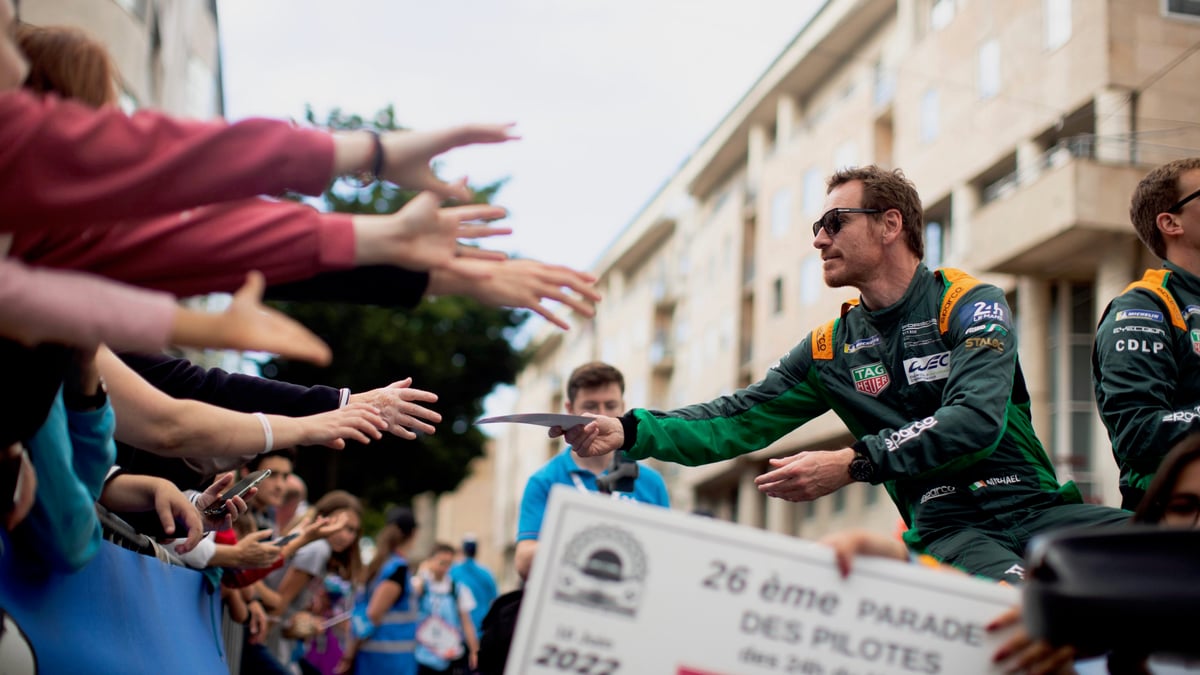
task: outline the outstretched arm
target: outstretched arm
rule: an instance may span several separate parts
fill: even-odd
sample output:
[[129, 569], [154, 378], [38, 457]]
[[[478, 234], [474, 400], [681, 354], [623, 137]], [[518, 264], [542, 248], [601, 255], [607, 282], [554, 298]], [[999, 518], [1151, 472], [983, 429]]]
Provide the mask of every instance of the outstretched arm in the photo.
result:
[[431, 295], [455, 294], [471, 297], [487, 305], [530, 309], [565, 331], [570, 326], [541, 303], [546, 300], [554, 300], [587, 317], [595, 316], [594, 304], [602, 299], [594, 288], [595, 276], [568, 268], [525, 259], [488, 260], [480, 259], [463, 259], [455, 269], [436, 269], [431, 272], [427, 293]]
[[[118, 419], [115, 436], [120, 441], [165, 456], [251, 456], [267, 450], [304, 445], [324, 445], [341, 449], [346, 438], [364, 443], [381, 437], [380, 429], [387, 428], [378, 411], [364, 404], [352, 404], [337, 410], [307, 417], [295, 418], [273, 415], [261, 416], [234, 412], [196, 401], [174, 399], [155, 389], [105, 348], [96, 356], [99, 368], [109, 385], [109, 396]], [[263, 421], [270, 427], [270, 448], [266, 443], [267, 436]]]

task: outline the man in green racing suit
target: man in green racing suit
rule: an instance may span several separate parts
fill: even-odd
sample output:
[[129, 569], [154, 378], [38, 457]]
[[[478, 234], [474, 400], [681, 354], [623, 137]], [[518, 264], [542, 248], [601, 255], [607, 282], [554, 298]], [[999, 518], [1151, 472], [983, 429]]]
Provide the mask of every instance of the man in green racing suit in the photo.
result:
[[910, 548], [984, 577], [1014, 581], [1022, 579], [1024, 547], [1032, 535], [1065, 526], [1123, 522], [1129, 514], [1117, 509], [1083, 503], [1074, 484], [1060, 485], [1030, 422], [1028, 397], [1017, 362], [1016, 341], [1003, 291], [952, 269], [933, 273], [923, 265], [923, 215], [917, 190], [899, 171], [889, 172], [872, 166], [840, 171], [830, 179], [823, 217], [814, 226], [814, 246], [822, 252], [824, 280], [831, 287], [854, 286], [862, 300], [844, 305], [842, 315], [811, 333], [769, 370], [764, 379], [729, 396], [667, 412], [634, 409], [620, 418], [606, 417], [569, 429], [551, 428], [551, 436], [563, 434], [581, 456], [623, 449], [634, 458], [652, 457], [688, 465], [711, 463], [757, 450], [832, 408], [858, 440], [850, 448], [803, 452], [770, 462], [772, 469], [755, 480], [762, 493], [791, 501], [807, 501], [829, 494], [857, 480], [884, 484], [910, 529], [904, 537]]
[[1165, 263], [1161, 269], [1149, 270], [1109, 304], [1097, 329], [1092, 361], [1092, 372], [1097, 405], [1108, 432], [1121, 473], [1120, 482], [1124, 509], [1136, 509], [1166, 452], [1187, 435], [1200, 427], [1200, 221], [1200, 157], [1173, 161], [1150, 172], [1136, 187], [1129, 212], [1140, 240]]

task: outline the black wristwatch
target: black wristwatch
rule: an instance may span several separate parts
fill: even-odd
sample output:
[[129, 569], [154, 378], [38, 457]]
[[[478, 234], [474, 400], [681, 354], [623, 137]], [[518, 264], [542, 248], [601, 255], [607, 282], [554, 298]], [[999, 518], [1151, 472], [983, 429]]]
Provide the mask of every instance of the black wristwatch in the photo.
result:
[[63, 400], [65, 407], [73, 411], [80, 412], [95, 411], [104, 406], [107, 401], [107, 390], [105, 381], [100, 377], [95, 392], [91, 394], [84, 394], [67, 387], [63, 388]]
[[871, 482], [875, 473], [875, 466], [869, 458], [860, 453], [856, 453], [854, 458], [849, 465], [848, 470], [850, 477], [857, 482]]

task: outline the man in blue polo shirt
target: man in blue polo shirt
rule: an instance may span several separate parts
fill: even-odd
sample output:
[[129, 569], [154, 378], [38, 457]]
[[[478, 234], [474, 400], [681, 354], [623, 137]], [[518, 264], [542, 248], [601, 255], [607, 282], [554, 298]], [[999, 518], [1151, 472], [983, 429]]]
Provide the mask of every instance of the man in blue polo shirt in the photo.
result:
[[[606, 474], [612, 459], [612, 453], [590, 457], [579, 457], [568, 446], [529, 478], [522, 498], [515, 556], [516, 570], [522, 579], [526, 579], [532, 564], [550, 490], [554, 485], [563, 484], [587, 492], [599, 492], [597, 478]], [[576, 368], [568, 379], [565, 409], [568, 414], [591, 414], [615, 416], [624, 412], [624, 378], [620, 371], [606, 363], [592, 362]], [[612, 492], [612, 498], [669, 507], [668, 494], [661, 474], [642, 463], [632, 492]]]

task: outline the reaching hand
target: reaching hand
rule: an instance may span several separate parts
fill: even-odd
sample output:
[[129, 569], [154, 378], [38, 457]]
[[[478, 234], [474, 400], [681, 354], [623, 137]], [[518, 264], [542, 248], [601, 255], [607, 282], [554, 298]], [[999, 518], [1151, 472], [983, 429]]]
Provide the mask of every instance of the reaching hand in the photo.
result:
[[512, 124], [494, 125], [466, 125], [433, 131], [400, 131], [384, 133], [381, 137], [386, 160], [381, 177], [389, 181], [410, 189], [431, 191], [444, 198], [466, 201], [470, 199], [470, 191], [461, 183], [449, 184], [438, 179], [430, 165], [434, 157], [459, 146], [483, 143], [500, 143], [520, 138], [512, 134]]
[[301, 538], [306, 542], [310, 542], [323, 539], [326, 539], [335, 534], [345, 526], [346, 522], [346, 513], [340, 512], [334, 517], [321, 516], [310, 522], [301, 526]]
[[175, 485], [164, 479], [156, 479], [152, 486], [154, 509], [158, 515], [164, 531], [167, 535], [181, 537], [180, 533], [176, 532], [176, 521], [181, 522], [185, 527], [185, 541], [174, 548], [179, 553], [186, 553], [192, 550], [200, 541], [205, 532], [199, 511], [191, 502]]
[[877, 533], [859, 529], [832, 533], [820, 539], [819, 543], [832, 547], [834, 551], [836, 563], [842, 576], [846, 577], [849, 575], [853, 559], [858, 556], [865, 555], [903, 560], [907, 560], [908, 556], [907, 548], [900, 540]]
[[303, 430], [302, 439], [299, 444], [306, 445], [322, 445], [335, 449], [345, 449], [345, 438], [365, 444], [383, 437], [380, 430], [387, 430], [389, 426], [376, 407], [365, 403], [351, 403], [339, 409], [306, 417], [296, 418], [302, 425]]
[[262, 529], [248, 534], [240, 538], [234, 546], [240, 567], [245, 568], [267, 568], [274, 564], [280, 557], [280, 548], [267, 542], [274, 535], [270, 529]]
[[1074, 673], [1074, 668], [1068, 669], [1074, 662], [1077, 650], [1071, 646], [1055, 646], [1043, 640], [1034, 640], [1021, 622], [1020, 606], [1011, 608], [992, 621], [987, 627], [988, 632], [998, 632], [1016, 626], [1012, 636], [993, 654], [993, 661], [1002, 665], [1006, 673], [1028, 673], [1032, 675], [1048, 675], [1061, 672]]
[[604, 416], [593, 416], [589, 414], [585, 416], [594, 417], [593, 421], [566, 429], [556, 426], [551, 427], [549, 431], [549, 438], [564, 437], [571, 445], [574, 452], [583, 457], [587, 457], [607, 454], [621, 448], [624, 442], [624, 432], [620, 419]]
[[804, 451], [790, 457], [769, 459], [769, 464], [773, 469], [756, 478], [755, 482], [759, 490], [768, 496], [795, 502], [810, 501], [831, 493], [852, 482], [848, 468], [855, 452], [850, 447], [835, 451]]
[[418, 401], [432, 403], [439, 399], [436, 393], [411, 388], [412, 378], [408, 377], [385, 387], [350, 396], [350, 402], [370, 405], [379, 410], [388, 430], [395, 435], [410, 441], [417, 437], [412, 429], [428, 434], [433, 434], [436, 430], [431, 423], [440, 423], [442, 419], [441, 415], [414, 402]]
[[[195, 505], [202, 517], [206, 531], [221, 530], [229, 529], [237, 519], [249, 509], [242, 496], [236, 496], [225, 503], [226, 512], [224, 516], [213, 518], [204, 515], [204, 511], [215, 504], [219, 499], [223, 491], [232, 485], [235, 477], [234, 472], [228, 472], [222, 475], [201, 494], [196, 498]], [[252, 488], [244, 494], [247, 499], [251, 497], [257, 492], [257, 488]]]
[[248, 274], [246, 283], [234, 294], [232, 303], [224, 313], [212, 314], [181, 309], [177, 314], [171, 337], [172, 343], [187, 346], [264, 351], [321, 365], [329, 364], [332, 352], [323, 341], [300, 324], [277, 311], [263, 306], [261, 302], [265, 282], [262, 273], [255, 271]]
[[[439, 196], [428, 190], [416, 196], [394, 214], [378, 216], [354, 216], [356, 261], [359, 265], [378, 264], [396, 265], [412, 270], [423, 271], [438, 267], [455, 266], [458, 258], [471, 249], [459, 245], [458, 239], [470, 239], [510, 234], [512, 228], [483, 225], [473, 221], [489, 221], [505, 217], [508, 213], [501, 207], [484, 204], [439, 208]], [[504, 255], [487, 251], [486, 257], [491, 260]], [[466, 274], [476, 273], [472, 268], [467, 268]], [[465, 187], [465, 182], [461, 181], [455, 185]]]
[[265, 610], [260, 601], [253, 601], [248, 604], [250, 639], [251, 643], [261, 643], [264, 639], [269, 625], [269, 621]]
[[[430, 293], [436, 294], [445, 292], [466, 295], [488, 305], [530, 309], [566, 331], [570, 326], [541, 303], [547, 299], [559, 302], [587, 317], [595, 316], [594, 306], [601, 298], [594, 288], [595, 276], [562, 266], [550, 265], [535, 260], [521, 259], [495, 260], [460, 258], [452, 269], [436, 270], [431, 271]], [[482, 278], [470, 278], [464, 270], [472, 270]]]

